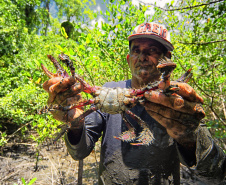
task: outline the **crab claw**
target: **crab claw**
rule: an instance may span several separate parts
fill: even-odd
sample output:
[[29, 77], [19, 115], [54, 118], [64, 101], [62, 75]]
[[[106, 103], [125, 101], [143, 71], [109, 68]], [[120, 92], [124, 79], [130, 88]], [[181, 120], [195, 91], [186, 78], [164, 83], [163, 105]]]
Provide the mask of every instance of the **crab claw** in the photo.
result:
[[145, 144], [141, 143], [130, 143], [131, 145], [136, 146], [143, 146]]
[[124, 132], [118, 137], [114, 136], [114, 138], [122, 141], [130, 142], [134, 140], [135, 140], [136, 136], [134, 129], [133, 130], [129, 130]]
[[193, 74], [191, 72], [192, 68], [190, 68], [190, 69], [185, 72], [187, 73], [185, 73], [177, 80], [175, 81], [179, 82], [183, 82], [188, 83], [191, 78]]
[[137, 140], [139, 142], [137, 143], [129, 143], [134, 146], [149, 145], [153, 143], [154, 139], [154, 138], [153, 134], [148, 127], [144, 127], [143, 131], [141, 132]]
[[169, 96], [174, 93], [180, 90], [180, 88], [176, 85], [170, 85], [169, 87], [164, 90], [163, 89], [163, 93], [167, 96]]
[[148, 145], [152, 144], [153, 140], [154, 142], [154, 137], [152, 132], [151, 132], [149, 128], [145, 127], [147, 128], [144, 128], [142, 132], [140, 134], [137, 140], [139, 143], [131, 143], [131, 145], [138, 145], [136, 146], [143, 145]]
[[[54, 65], [55, 69], [56, 67], [57, 72], [55, 75], [54, 73], [52, 77], [60, 76], [64, 78], [65, 77], [69, 77], [68, 73], [66, 72], [60, 64], [53, 56], [49, 55], [46, 56], [51, 60], [51, 61]], [[48, 77], [48, 74], [47, 75]]]
[[55, 74], [51, 72], [42, 64], [41, 63], [41, 67], [44, 72], [49, 78], [57, 77], [60, 75], [56, 74]]

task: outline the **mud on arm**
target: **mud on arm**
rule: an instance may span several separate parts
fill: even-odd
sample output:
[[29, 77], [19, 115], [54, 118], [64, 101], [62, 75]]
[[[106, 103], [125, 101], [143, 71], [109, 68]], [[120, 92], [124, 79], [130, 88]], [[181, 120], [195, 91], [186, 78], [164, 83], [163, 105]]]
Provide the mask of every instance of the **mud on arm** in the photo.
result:
[[177, 83], [181, 90], [175, 94], [171, 96], [166, 96], [161, 92], [152, 92], [145, 95], [146, 99], [150, 101], [145, 104], [145, 108], [150, 115], [163, 126], [165, 127], [169, 135], [174, 138], [177, 144], [178, 152], [182, 163], [189, 167], [198, 177], [204, 181], [209, 183], [218, 182], [224, 178], [226, 169], [225, 162], [225, 155], [223, 151], [216, 144], [205, 126], [200, 125], [200, 120], [206, 115], [201, 105], [203, 101], [201, 97], [197, 95], [193, 88], [187, 84]]
[[79, 160], [83, 159], [88, 156], [93, 149], [95, 145], [95, 141], [96, 143], [100, 137], [105, 125], [105, 115], [99, 111], [96, 111], [85, 117], [85, 123], [82, 129], [81, 136], [76, 136], [73, 132], [69, 131], [65, 136], [65, 141], [68, 151], [74, 160]]
[[226, 174], [226, 156], [222, 149], [218, 146], [216, 142], [211, 136], [205, 124], [200, 124], [195, 133], [196, 133], [196, 138], [195, 157], [196, 161], [192, 165], [191, 161], [186, 160], [188, 159], [186, 154], [182, 147], [178, 144], [177, 145], [179, 156], [181, 163], [189, 167], [192, 172], [201, 180], [207, 184], [213, 184], [217, 183], [217, 184], [223, 180]]

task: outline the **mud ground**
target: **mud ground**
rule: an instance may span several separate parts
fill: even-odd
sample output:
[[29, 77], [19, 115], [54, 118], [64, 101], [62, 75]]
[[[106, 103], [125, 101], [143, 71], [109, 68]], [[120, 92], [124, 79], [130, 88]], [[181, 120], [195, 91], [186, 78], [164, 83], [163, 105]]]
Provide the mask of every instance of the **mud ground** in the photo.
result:
[[[63, 140], [59, 140], [55, 145], [50, 145], [46, 143], [42, 144], [37, 148], [35, 143], [26, 142], [26, 143], [13, 142], [9, 143], [1, 150], [0, 159], [0, 185], [12, 185], [16, 184], [20, 185], [23, 184], [21, 178], [24, 178], [27, 184], [33, 177], [38, 179], [32, 184], [43, 185], [73, 185], [78, 183], [78, 166], [79, 162], [72, 159], [70, 155], [68, 154]], [[93, 184], [97, 184], [98, 166], [100, 143], [97, 143], [95, 149], [88, 157], [83, 160], [83, 177], [82, 184], [87, 185]]]
[[[77, 185], [78, 181], [79, 161], [74, 161], [68, 153], [63, 140], [61, 139], [55, 144], [48, 144], [51, 142], [47, 141], [37, 147], [37, 144], [31, 141], [21, 142], [17, 140], [10, 141], [5, 147], [0, 149], [0, 185], [23, 185], [21, 178], [24, 178], [27, 184], [34, 178], [38, 178], [33, 185]], [[97, 185], [100, 148], [100, 142], [97, 142], [95, 148], [88, 157], [83, 160], [83, 172], [82, 185]], [[219, 185], [226, 185], [226, 178], [225, 180]], [[224, 145], [223, 149], [226, 149], [226, 146]]]

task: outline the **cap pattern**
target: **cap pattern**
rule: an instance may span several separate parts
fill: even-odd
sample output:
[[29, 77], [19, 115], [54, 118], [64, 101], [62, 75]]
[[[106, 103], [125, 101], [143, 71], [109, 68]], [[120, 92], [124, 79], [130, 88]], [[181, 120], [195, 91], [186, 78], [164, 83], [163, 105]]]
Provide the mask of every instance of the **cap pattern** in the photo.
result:
[[139, 25], [134, 29], [133, 34], [128, 37], [129, 42], [130, 41], [133, 40], [137, 38], [150, 38], [155, 40], [159, 42], [164, 45], [167, 49], [168, 51], [172, 51], [174, 48], [172, 44], [170, 42], [170, 35], [168, 31], [164, 25], [161, 25], [156, 23], [150, 22], [152, 23], [144, 23], [140, 25]]

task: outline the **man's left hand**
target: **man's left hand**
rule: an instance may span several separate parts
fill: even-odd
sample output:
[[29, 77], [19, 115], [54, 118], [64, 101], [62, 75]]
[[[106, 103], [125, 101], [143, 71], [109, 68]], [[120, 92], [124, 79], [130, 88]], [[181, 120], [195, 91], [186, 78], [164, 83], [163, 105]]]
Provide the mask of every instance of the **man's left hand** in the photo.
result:
[[[170, 82], [171, 85], [178, 85], [179, 91], [169, 96], [164, 94], [162, 91], [153, 91], [145, 93], [145, 97], [148, 101], [144, 105], [147, 112], [158, 122], [165, 127], [169, 135], [182, 145], [188, 143], [194, 142], [194, 138], [190, 137], [194, 131], [198, 126], [201, 119], [205, 117], [205, 113], [202, 107], [203, 100], [195, 91], [191, 86], [186, 83], [176, 82]], [[161, 88], [163, 89], [167, 88], [167, 86]]]

